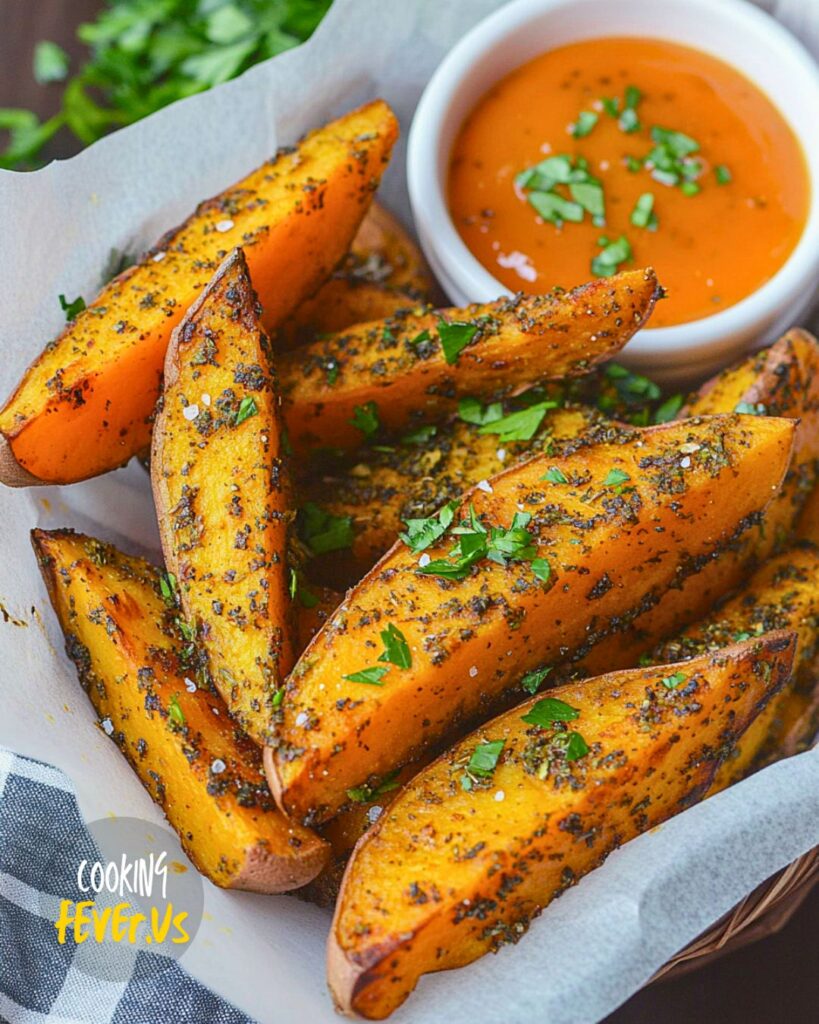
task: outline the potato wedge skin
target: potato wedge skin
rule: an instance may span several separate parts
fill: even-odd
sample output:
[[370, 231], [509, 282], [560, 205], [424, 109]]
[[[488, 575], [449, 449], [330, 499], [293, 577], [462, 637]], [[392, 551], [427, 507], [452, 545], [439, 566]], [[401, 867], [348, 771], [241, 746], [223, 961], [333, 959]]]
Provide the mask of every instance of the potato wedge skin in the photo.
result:
[[769, 560], [749, 580], [739, 593], [672, 640], [660, 644], [651, 653], [651, 664], [683, 661], [728, 647], [741, 638], [782, 630], [795, 632], [797, 639], [792, 676], [788, 683], [742, 735], [736, 747], [718, 770], [709, 794], [720, 791], [756, 769], [793, 751], [798, 744], [816, 700], [816, 681], [819, 676], [819, 550], [805, 543]]
[[238, 732], [219, 696], [207, 689], [188, 690], [187, 669], [179, 654], [181, 644], [173, 622], [179, 611], [166, 605], [160, 595], [160, 572], [141, 559], [124, 555], [109, 545], [69, 531], [34, 531], [31, 537], [53, 605], [66, 639], [66, 651], [77, 667], [81, 682], [102, 721], [110, 722], [111, 735], [149, 793], [162, 808], [191, 860], [215, 885], [266, 893], [289, 891], [310, 881], [324, 866], [329, 852], [326, 844], [313, 833], [288, 820], [275, 808], [265, 785], [258, 748]]
[[355, 537], [348, 555], [335, 552], [333, 562], [343, 561], [348, 577], [360, 578], [395, 542], [407, 519], [427, 517], [483, 480], [487, 480], [511, 466], [548, 448], [557, 454], [581, 436], [603, 441], [608, 430], [615, 430], [598, 410], [585, 406], [552, 409], [546, 413], [541, 430], [529, 441], [501, 442], [496, 434], [480, 433], [480, 427], [458, 419], [438, 426], [433, 436], [422, 441], [402, 443], [382, 452], [362, 451], [360, 463], [308, 477], [301, 489], [302, 500], [314, 502], [333, 515], [352, 517]]
[[[287, 683], [277, 747], [266, 752], [265, 766], [274, 794], [283, 810], [311, 823], [328, 818], [343, 804], [348, 789], [405, 764], [467, 722], [491, 713], [526, 673], [543, 665], [569, 664], [582, 658], [607, 636], [627, 631], [632, 620], [721, 545], [756, 521], [782, 478], [790, 458], [794, 426], [790, 420], [735, 416], [706, 418], [645, 429], [625, 428], [619, 441], [589, 447], [561, 459], [542, 454], [492, 479], [490, 493], [478, 488], [464, 496], [454, 522], [475, 512], [489, 526], [508, 527], [517, 510], [533, 514], [529, 527], [537, 557], [547, 559], [552, 575], [542, 584], [528, 563], [480, 560], [460, 582], [419, 573], [419, 555], [399, 542], [348, 595], [299, 660]], [[402, 632], [413, 658], [410, 668], [392, 668], [379, 686], [344, 678], [377, 664], [387, 623]], [[613, 469], [627, 474], [630, 490], [614, 493], [603, 482]], [[433, 560], [447, 557], [454, 539], [447, 535], [423, 552]], [[568, 483], [547, 482], [546, 472], [558, 468]], [[680, 448], [697, 448], [686, 468]]]
[[754, 354], [738, 366], [705, 385], [697, 398], [693, 398], [679, 416], [732, 413], [741, 401], [745, 408], [761, 408], [767, 415], [798, 419], [792, 459], [786, 477], [759, 523], [716, 557], [702, 563], [686, 582], [670, 590], [658, 604], [636, 619], [629, 633], [602, 644], [592, 653], [582, 667], [590, 674], [635, 664], [638, 656], [659, 638], [674, 636], [690, 623], [705, 617], [720, 599], [738, 587], [754, 568], [790, 542], [800, 510], [819, 477], [819, 343], [806, 331], [794, 328], [766, 350]]
[[[582, 375], [620, 349], [647, 320], [661, 292], [653, 270], [638, 270], [595, 281], [561, 295], [521, 296], [459, 310], [452, 309], [365, 324], [287, 354], [281, 362], [282, 385], [286, 399], [285, 420], [294, 449], [303, 451], [322, 446], [354, 450], [362, 441], [362, 433], [352, 422], [356, 407], [375, 401], [381, 425], [391, 432], [442, 419], [457, 411], [457, 398], [468, 395], [483, 398], [497, 396], [542, 380]], [[472, 333], [469, 343], [457, 353], [450, 347], [448, 363], [440, 338], [444, 321]]]
[[[602, 861], [614, 849], [703, 797], [730, 738], [741, 734], [761, 708], [783, 685], [790, 671], [796, 639], [790, 633], [776, 633], [676, 666], [623, 671], [553, 690], [549, 693], [580, 713], [575, 722], [541, 727], [521, 720], [539, 702], [537, 697], [491, 722], [456, 745], [413, 779], [359, 844], [347, 868], [328, 943], [328, 981], [339, 1009], [371, 1019], [384, 1019], [408, 996], [422, 974], [465, 965], [504, 943], [517, 940], [544, 906]], [[500, 740], [504, 745], [494, 770], [463, 787], [464, 772], [477, 745]], [[590, 752], [570, 762], [560, 738], [569, 730], [580, 732]], [[664, 682], [679, 669], [686, 677], [674, 688]]]
[[280, 400], [268, 340], [260, 327], [260, 310], [242, 251], [233, 250], [172, 334], [166, 357], [163, 394], [154, 425], [150, 471], [166, 567], [178, 579], [181, 603], [213, 682], [241, 729], [260, 745], [269, 740], [276, 696], [292, 664], [293, 602], [289, 593], [288, 551], [292, 504], [280, 416]]
[[308, 135], [296, 148], [282, 149], [275, 158], [220, 195], [201, 204], [185, 223], [168, 233], [138, 263], [105, 286], [93, 302], [35, 360], [0, 413], [0, 432], [3, 436], [2, 481], [12, 485], [31, 482], [71, 483], [120, 466], [149, 443], [153, 409], [158, 395], [165, 352], [171, 332], [231, 247], [239, 241], [245, 250], [255, 286], [264, 304], [266, 323], [273, 327], [319, 286], [345, 252], [365, 212], [397, 136], [397, 121], [387, 105], [378, 100]]
[[397, 219], [375, 201], [368, 211], [348, 252], [331, 276], [312, 297], [304, 301], [276, 332], [276, 351], [293, 348], [313, 340], [320, 334], [338, 332], [352, 325], [391, 317], [402, 311], [409, 311], [428, 305], [433, 296], [437, 297], [436, 285], [421, 252]]

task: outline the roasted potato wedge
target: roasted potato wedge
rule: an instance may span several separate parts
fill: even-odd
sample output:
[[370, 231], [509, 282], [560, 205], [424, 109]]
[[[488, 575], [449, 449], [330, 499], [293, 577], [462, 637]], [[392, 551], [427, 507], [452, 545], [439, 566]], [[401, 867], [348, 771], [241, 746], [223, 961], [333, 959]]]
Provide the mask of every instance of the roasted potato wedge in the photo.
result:
[[648, 319], [660, 291], [654, 271], [638, 270], [595, 281], [570, 292], [541, 296], [521, 296], [459, 310], [449, 309], [364, 324], [286, 354], [281, 361], [281, 377], [286, 402], [285, 419], [291, 441], [298, 452], [324, 446], [354, 450], [366, 435], [357, 423], [363, 409], [377, 429], [393, 432], [442, 419], [456, 412], [459, 397], [472, 396], [484, 399], [521, 389], [538, 381], [582, 375], [620, 349]]
[[296, 607], [295, 638], [296, 655], [299, 655], [308, 645], [343, 599], [344, 595], [328, 587], [315, 588], [311, 586], [307, 592], [306, 600], [300, 599]]
[[703, 798], [729, 740], [739, 735], [788, 678], [796, 640], [791, 633], [774, 633], [680, 665], [622, 671], [555, 690], [505, 714], [463, 740], [412, 780], [359, 844], [347, 868], [328, 943], [328, 980], [338, 1008], [371, 1019], [384, 1019], [405, 1000], [423, 974], [463, 966], [506, 942], [516, 942], [544, 906], [600, 863], [614, 849]]
[[819, 545], [819, 487], [815, 487], [809, 494], [801, 511], [797, 526], [797, 536], [801, 539], [809, 540]]
[[0, 479], [7, 484], [69, 483], [113, 469], [144, 449], [150, 439], [151, 417], [158, 395], [165, 352], [171, 332], [217, 268], [227, 251], [239, 242], [243, 246], [269, 327], [277, 325], [321, 284], [349, 247], [388, 159], [397, 134], [397, 121], [387, 105], [378, 100], [311, 133], [297, 147], [282, 149], [275, 158], [220, 195], [200, 205], [184, 224], [168, 233], [137, 264], [107, 284], [87, 309], [80, 313], [34, 362], [0, 413]]
[[408, 524], [410, 545], [398, 542], [343, 602], [302, 655], [289, 678], [281, 708], [277, 744], [264, 752], [268, 779], [282, 809], [311, 823], [330, 817], [344, 802], [347, 791], [407, 763], [465, 722], [486, 714], [528, 674], [542, 666], [577, 661], [605, 637], [623, 632], [637, 615], [759, 516], [781, 482], [790, 458], [794, 426], [788, 419], [732, 416], [704, 418], [647, 429], [623, 428], [621, 436], [561, 458], [540, 454], [466, 494], [458, 507], [422, 523]]
[[284, 457], [279, 394], [268, 341], [260, 326], [260, 311], [242, 250], [233, 250], [173, 333], [166, 355], [163, 392], [154, 427], [151, 460], [152, 484], [166, 566], [178, 581], [181, 604], [213, 683], [241, 728], [259, 745], [269, 741], [274, 703], [292, 663], [293, 618], [288, 555], [292, 500]]
[[197, 688], [187, 676], [194, 671], [185, 660], [187, 642], [176, 625], [178, 611], [163, 600], [161, 572], [140, 559], [124, 555], [109, 545], [69, 531], [34, 531], [32, 540], [54, 608], [66, 638], [66, 650], [105, 729], [129, 761], [143, 785], [162, 808], [191, 860], [215, 885], [264, 893], [283, 892], [303, 885], [316, 876], [328, 859], [328, 845], [307, 829], [288, 821], [275, 807], [265, 784], [259, 751], [232, 723], [220, 698], [209, 689]]
[[742, 736], [737, 746], [717, 772], [711, 791], [716, 792], [739, 780], [751, 770], [793, 751], [802, 717], [813, 704], [819, 670], [819, 551], [807, 543], [770, 560], [757, 571], [739, 593], [674, 639], [661, 644], [651, 652], [651, 662], [655, 664], [680, 661], [718, 651], [742, 639], [778, 630], [793, 631], [797, 637], [793, 674], [788, 684], [757, 718]]
[[352, 519], [353, 539], [351, 548], [333, 554], [335, 564], [343, 560], [348, 578], [360, 578], [396, 540], [407, 519], [427, 517], [474, 485], [543, 450], [560, 452], [565, 442], [574, 441], [581, 436], [601, 438], [609, 428], [602, 414], [586, 406], [546, 409], [540, 414], [534, 406], [532, 422], [541, 421], [533, 437], [527, 440], [502, 441], [491, 429], [501, 429], [497, 422], [480, 425], [459, 420], [418, 430], [396, 445], [379, 447], [379, 451], [362, 451], [360, 460], [310, 475], [301, 487], [301, 499], [314, 502], [331, 515]]
[[768, 349], [749, 357], [746, 361], [705, 386], [680, 413], [680, 417], [715, 413], [752, 412], [798, 420], [792, 459], [785, 479], [763, 517], [712, 558], [700, 563], [688, 579], [671, 588], [659, 603], [634, 620], [630, 632], [597, 646], [583, 665], [589, 675], [635, 664], [638, 656], [660, 637], [672, 637], [690, 624], [706, 616], [718, 601], [739, 586], [755, 567], [790, 542], [801, 507], [819, 476], [819, 343], [806, 331], [792, 330]]
[[312, 340], [319, 334], [338, 332], [352, 325], [386, 318], [427, 304], [436, 293], [435, 284], [421, 252], [398, 221], [381, 205], [373, 203], [363, 221], [348, 253], [327, 281], [313, 297], [304, 301], [276, 332], [276, 348], [292, 348]]

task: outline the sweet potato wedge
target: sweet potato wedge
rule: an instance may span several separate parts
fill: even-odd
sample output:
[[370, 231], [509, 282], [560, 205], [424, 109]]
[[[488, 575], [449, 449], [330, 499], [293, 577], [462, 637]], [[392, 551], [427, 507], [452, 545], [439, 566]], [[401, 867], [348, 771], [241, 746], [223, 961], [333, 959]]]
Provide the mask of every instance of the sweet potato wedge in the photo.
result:
[[633, 621], [629, 632], [596, 647], [584, 664], [584, 669], [591, 675], [617, 667], [628, 667], [659, 638], [672, 637], [693, 622], [706, 616], [719, 600], [739, 586], [755, 567], [775, 552], [785, 548], [793, 536], [794, 525], [809, 491], [819, 477], [819, 343], [805, 331], [792, 330], [768, 349], [754, 355], [705, 386], [678, 415], [682, 416], [740, 412], [791, 418], [798, 421], [792, 458], [786, 477], [762, 519], [714, 557], [699, 564], [697, 571], [668, 591], [662, 600]]
[[797, 525], [797, 536], [801, 539], [809, 540], [819, 545], [819, 487], [815, 487], [809, 494], [801, 511]]
[[242, 250], [233, 250], [174, 331], [166, 355], [163, 392], [154, 427], [151, 460], [152, 484], [166, 566], [178, 581], [180, 601], [212, 681], [241, 728], [260, 745], [269, 740], [274, 703], [292, 663], [293, 620], [288, 552], [292, 502], [284, 456], [279, 397], [268, 341], [260, 326], [260, 311]]
[[[491, 423], [481, 426], [461, 419], [417, 431], [396, 444], [362, 452], [359, 462], [331, 468], [308, 477], [301, 489], [301, 499], [315, 503], [333, 516], [352, 518], [353, 543], [343, 554], [346, 576], [360, 578], [396, 540], [406, 519], [425, 518], [476, 484], [490, 478], [522, 460], [547, 449], [559, 453], [564, 442], [575, 440], [582, 435], [600, 438], [607, 428], [603, 415], [590, 407], [581, 406], [543, 410], [542, 418], [535, 408], [533, 423], [540, 419], [538, 430], [529, 440], [501, 441], [498, 433], [485, 432], [501, 426]], [[340, 561], [339, 552], [334, 552], [334, 561]]]
[[296, 663], [280, 707], [277, 746], [265, 750], [265, 765], [272, 788], [282, 809], [310, 823], [330, 817], [344, 801], [346, 791], [401, 766], [467, 721], [486, 714], [528, 674], [542, 666], [578, 660], [604, 638], [628, 628], [628, 623], [734, 535], [756, 521], [782, 479], [790, 457], [794, 426], [791, 420], [732, 416], [703, 418], [646, 429], [623, 428], [619, 437], [559, 459], [542, 453], [465, 495], [459, 506], [421, 524], [409, 524], [409, 544], [397, 543], [347, 597]]
[[710, 792], [716, 792], [736, 782], [750, 771], [790, 752], [798, 739], [792, 732], [812, 704], [819, 674], [819, 551], [806, 543], [768, 561], [751, 578], [738, 594], [672, 640], [661, 644], [650, 653], [652, 664], [681, 661], [708, 653], [714, 653], [742, 639], [778, 630], [795, 632], [797, 639], [793, 671], [790, 681], [748, 728], [716, 774]]
[[106, 732], [113, 738], [150, 794], [162, 808], [191, 860], [215, 885], [267, 893], [288, 891], [309, 882], [321, 869], [328, 858], [328, 846], [312, 832], [288, 820], [275, 808], [264, 781], [259, 750], [237, 730], [218, 694], [195, 686], [186, 639], [178, 633], [177, 610], [163, 601], [161, 572], [140, 559], [124, 555], [109, 545], [72, 532], [34, 530], [31, 537], [54, 608], [66, 638], [66, 649]]
[[435, 284], [421, 252], [398, 221], [381, 205], [373, 203], [363, 221], [348, 253], [330, 277], [314, 296], [304, 301], [276, 332], [276, 349], [292, 348], [312, 340], [319, 334], [338, 332], [352, 325], [386, 318], [428, 304], [436, 292]]
[[145, 447], [150, 439], [151, 417], [159, 391], [163, 362], [171, 332], [229, 250], [238, 243], [244, 248], [256, 288], [264, 304], [266, 325], [275, 327], [321, 284], [347, 249], [370, 202], [397, 135], [397, 121], [387, 105], [380, 100], [344, 116], [307, 136], [296, 148], [288, 148], [221, 195], [200, 205], [185, 223], [168, 233], [134, 266], [108, 283], [94, 300], [33, 363], [0, 413], [0, 480], [10, 485], [72, 482], [116, 468]]
[[463, 966], [505, 943], [517, 941], [535, 916], [557, 896], [599, 864], [614, 849], [698, 801], [707, 790], [728, 741], [742, 732], [788, 678], [794, 649], [793, 634], [775, 633], [680, 665], [623, 671], [553, 690], [546, 699], [534, 699], [500, 717], [463, 740], [412, 780], [359, 844], [347, 868], [328, 943], [328, 982], [339, 1009], [371, 1019], [384, 1019], [405, 1000], [423, 974]]
[[496, 397], [544, 380], [582, 375], [620, 349], [647, 320], [661, 291], [652, 270], [637, 270], [598, 280], [567, 293], [499, 300], [493, 303], [394, 318], [359, 326], [286, 354], [281, 361], [282, 387], [286, 399], [285, 420], [294, 449], [304, 451], [315, 447], [356, 448], [364, 436], [355, 422], [357, 408], [368, 408], [380, 427], [391, 433], [438, 420], [456, 412], [459, 396]]

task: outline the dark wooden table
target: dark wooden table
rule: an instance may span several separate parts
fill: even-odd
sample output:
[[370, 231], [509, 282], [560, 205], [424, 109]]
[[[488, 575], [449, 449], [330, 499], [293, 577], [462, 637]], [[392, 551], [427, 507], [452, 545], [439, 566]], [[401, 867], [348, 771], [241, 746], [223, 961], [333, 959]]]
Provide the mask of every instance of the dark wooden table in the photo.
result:
[[[606, 1020], [605, 1024], [797, 1024], [808, 1024], [819, 1016], [819, 886], [781, 933], [676, 980], [662, 981], [641, 992]], [[59, 102], [59, 86], [37, 86], [31, 72], [33, 47], [39, 39], [50, 39], [61, 44], [76, 60], [84, 50], [72, 37], [75, 25], [93, 16], [101, 5], [99, 0], [0, 0], [0, 107], [24, 106], [45, 117], [55, 112]], [[64, 157], [76, 151], [76, 143], [63, 132], [52, 140], [47, 156]]]

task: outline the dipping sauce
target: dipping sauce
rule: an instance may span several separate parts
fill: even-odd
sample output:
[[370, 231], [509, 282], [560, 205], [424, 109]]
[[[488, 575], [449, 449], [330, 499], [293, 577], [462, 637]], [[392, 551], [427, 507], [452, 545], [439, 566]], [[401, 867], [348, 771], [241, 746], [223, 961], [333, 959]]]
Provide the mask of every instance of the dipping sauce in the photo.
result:
[[638, 266], [653, 266], [669, 297], [652, 314], [651, 327], [670, 326], [706, 317], [746, 298], [775, 274], [797, 244], [807, 218], [810, 194], [807, 166], [798, 140], [771, 100], [736, 69], [702, 52], [665, 41], [637, 38], [593, 39], [551, 50], [514, 71], [485, 94], [463, 124], [453, 146], [449, 176], [449, 203], [454, 223], [468, 247], [488, 271], [512, 291], [540, 293]]

